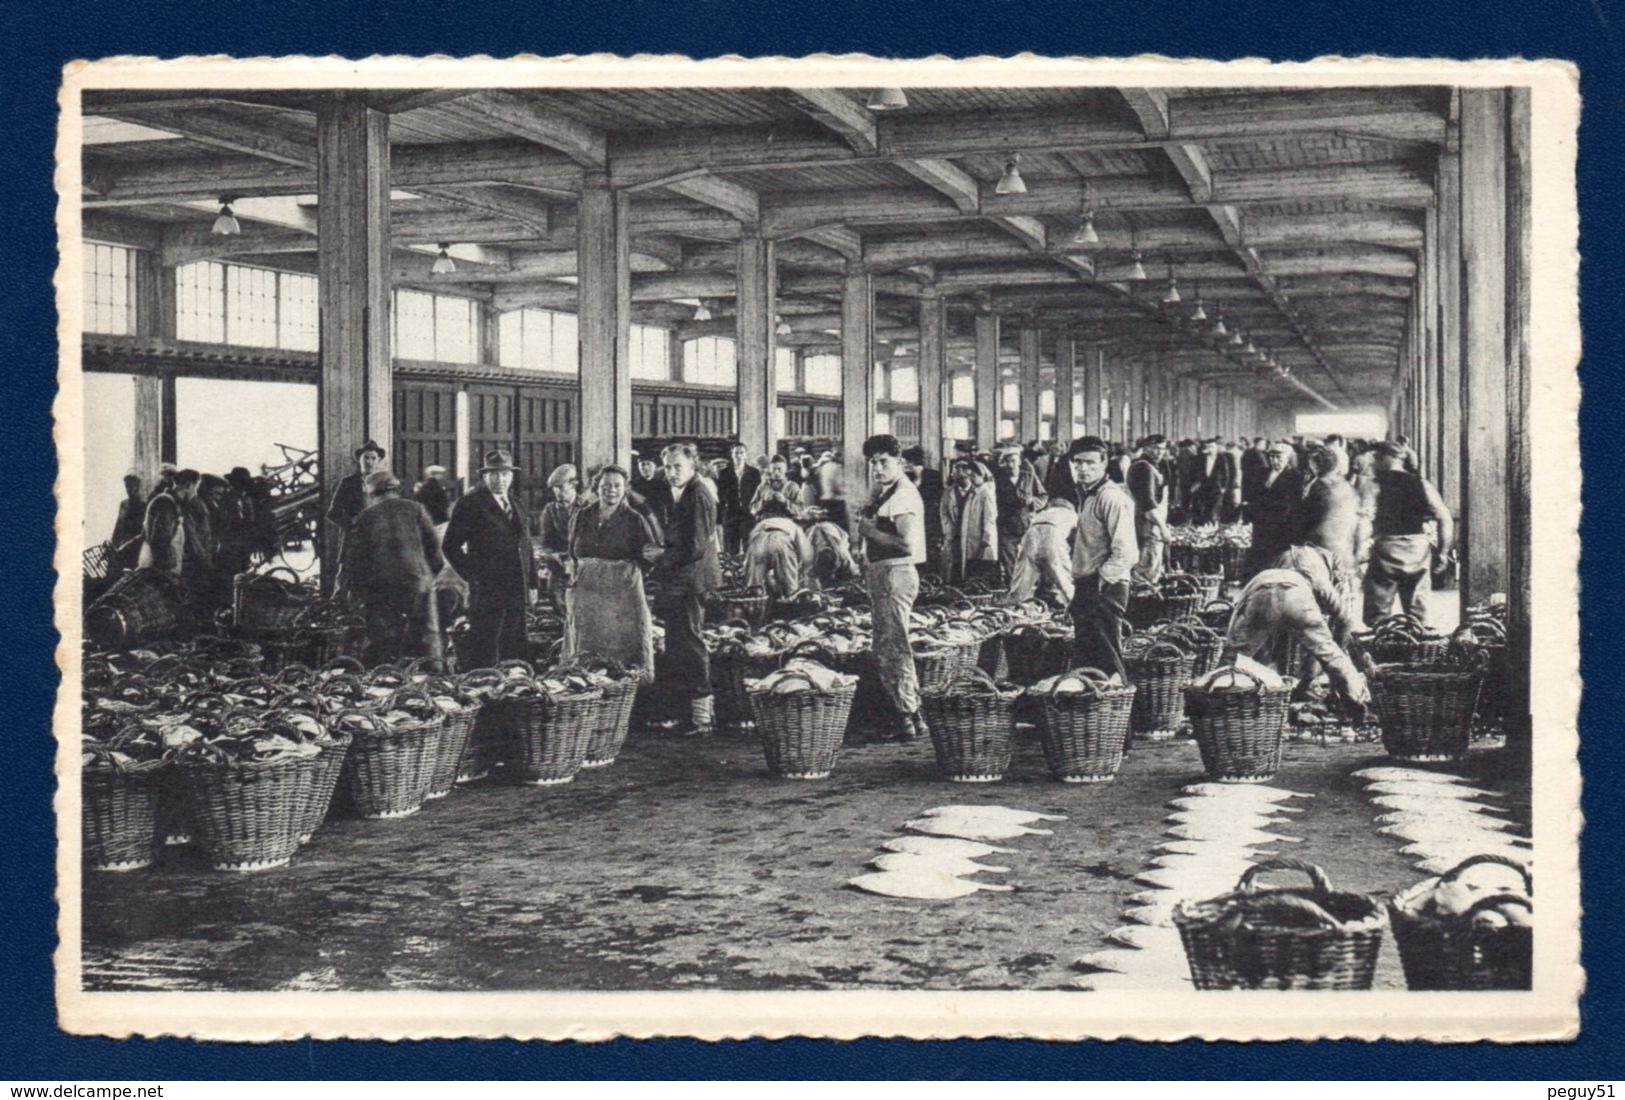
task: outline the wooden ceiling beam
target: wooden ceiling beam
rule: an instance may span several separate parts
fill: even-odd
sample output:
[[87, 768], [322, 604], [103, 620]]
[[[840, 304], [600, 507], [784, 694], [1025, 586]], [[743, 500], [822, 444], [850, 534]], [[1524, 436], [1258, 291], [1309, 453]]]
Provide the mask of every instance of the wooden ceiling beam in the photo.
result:
[[478, 93], [478, 88], [437, 88], [429, 89], [376, 91], [367, 93], [368, 104], [375, 110], [389, 114], [398, 114], [451, 102]]
[[792, 88], [785, 91], [784, 98], [843, 139], [855, 153], [862, 155], [875, 155], [879, 147], [877, 120], [872, 113], [837, 89], [823, 88]]
[[960, 213], [971, 214], [978, 209], [980, 198], [980, 182], [946, 159], [928, 158], [897, 161], [896, 166], [918, 181], [923, 183], [947, 198]]
[[255, 158], [303, 168], [315, 168], [316, 142], [313, 127], [308, 134], [271, 115], [251, 120], [216, 109], [177, 109], [166, 107], [146, 109], [124, 108], [103, 116], [168, 131], [197, 142]]
[[462, 97], [427, 108], [432, 114], [498, 128], [517, 137], [560, 152], [582, 168], [600, 170], [607, 168], [609, 155], [607, 138], [603, 132], [557, 111], [547, 109], [519, 93], [506, 91], [481, 91], [471, 95]]
[[760, 221], [760, 207], [758, 195], [755, 191], [737, 183], [712, 174], [703, 173], [664, 185], [666, 190], [698, 203], [720, 210], [736, 221], [748, 227], [756, 227]]

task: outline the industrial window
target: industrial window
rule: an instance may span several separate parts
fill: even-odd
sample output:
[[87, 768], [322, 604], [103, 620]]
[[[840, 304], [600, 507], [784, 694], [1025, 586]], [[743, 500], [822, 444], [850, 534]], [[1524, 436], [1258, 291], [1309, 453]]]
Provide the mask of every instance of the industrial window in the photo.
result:
[[319, 332], [318, 279], [314, 276], [280, 272], [278, 290], [279, 313], [278, 318], [278, 346], [291, 350], [316, 351], [319, 345]]
[[841, 396], [841, 359], [839, 355], [821, 354], [806, 356], [803, 362], [804, 386], [807, 393], [829, 396]]
[[134, 286], [134, 254], [128, 249], [111, 245], [84, 243], [83, 248], [83, 311], [85, 332], [128, 334], [135, 331]]
[[970, 408], [975, 407], [975, 382], [974, 375], [970, 373], [959, 373], [952, 376], [950, 404], [955, 407]]
[[537, 309], [523, 309], [502, 313], [499, 318], [498, 349], [500, 365], [514, 369], [545, 370], [566, 373], [577, 373], [579, 353], [577, 317], [573, 314]]
[[946, 419], [946, 435], [955, 440], [965, 440], [971, 438], [972, 432], [970, 418], [965, 416], [951, 416]]
[[633, 324], [630, 328], [630, 376], [635, 379], [654, 381], [669, 381], [669, 336], [667, 330], [658, 327]]
[[225, 265], [216, 262], [205, 261], [179, 266], [176, 272], [176, 336], [181, 340], [217, 343], [225, 343]]
[[787, 427], [787, 410], [780, 405], [775, 408], [775, 438], [782, 439], [788, 434]]
[[735, 355], [735, 341], [725, 337], [703, 337], [685, 341], [683, 347], [683, 381], [691, 383], [730, 386], [737, 385], [737, 373]]
[[1020, 383], [1008, 382], [1001, 387], [1001, 413], [1012, 413], [1020, 410], [1022, 397]]
[[277, 280], [275, 271], [226, 264], [225, 342], [232, 345], [259, 347], [274, 347], [277, 343]]
[[874, 433], [879, 434], [891, 433], [892, 427], [892, 421], [891, 414], [886, 411], [875, 411], [873, 419], [874, 426], [873, 429]]
[[1012, 419], [1001, 419], [1000, 423], [999, 438], [1005, 440], [1016, 439], [1018, 430], [1017, 422]]
[[459, 363], [477, 362], [479, 345], [477, 303], [469, 299], [402, 289], [394, 293], [394, 354], [400, 358]]
[[775, 347], [775, 387], [777, 392], [796, 392], [795, 349], [787, 347]]
[[1056, 394], [1054, 389], [1045, 389], [1040, 392], [1039, 401], [1040, 415], [1054, 417], [1056, 408]]
[[893, 365], [890, 370], [890, 400], [901, 403], [919, 404], [919, 392], [918, 371], [916, 367], [908, 367]]

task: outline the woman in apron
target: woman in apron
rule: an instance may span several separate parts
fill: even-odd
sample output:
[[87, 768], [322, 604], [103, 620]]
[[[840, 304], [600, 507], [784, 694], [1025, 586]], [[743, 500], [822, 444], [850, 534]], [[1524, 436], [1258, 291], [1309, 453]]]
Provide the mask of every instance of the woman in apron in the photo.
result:
[[643, 570], [663, 552], [650, 520], [627, 503], [629, 476], [619, 465], [607, 465], [596, 475], [596, 503], [575, 513], [569, 535], [569, 556], [573, 564], [566, 604], [565, 660], [591, 655], [613, 659], [630, 668], [639, 668], [645, 681], [653, 677], [652, 623], [643, 585]]

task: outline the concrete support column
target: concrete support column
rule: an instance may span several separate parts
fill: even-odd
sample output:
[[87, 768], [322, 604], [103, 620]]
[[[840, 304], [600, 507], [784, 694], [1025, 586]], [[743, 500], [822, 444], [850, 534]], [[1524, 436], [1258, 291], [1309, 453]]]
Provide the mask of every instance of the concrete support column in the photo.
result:
[[[175, 460], [174, 385], [171, 376], [139, 375], [134, 380], [134, 442], [130, 464], [141, 475], [145, 489], [150, 492], [157, 480], [159, 464]], [[175, 331], [175, 268], [162, 266], [158, 253], [151, 250], [137, 250], [136, 255], [135, 290], [135, 330], [138, 335], [173, 342]]]
[[1040, 393], [1041, 389], [1040, 350], [1041, 333], [1034, 319], [1024, 319], [1019, 335], [1019, 349], [1020, 359], [1018, 377], [1020, 382], [1021, 400], [1018, 422], [1019, 440], [1024, 444], [1039, 437], [1041, 421]]
[[867, 498], [868, 480], [862, 445], [873, 432], [874, 410], [873, 374], [874, 352], [874, 294], [872, 276], [858, 263], [849, 261], [842, 282], [841, 308], [842, 440], [842, 459], [848, 503], [849, 523], [855, 524], [859, 508]]
[[1064, 447], [1074, 438], [1074, 424], [1076, 404], [1077, 360], [1081, 351], [1069, 332], [1062, 330], [1057, 335], [1055, 366], [1055, 440]]
[[775, 444], [776, 373], [774, 368], [776, 280], [773, 242], [747, 232], [738, 243], [736, 324], [738, 435], [750, 455], [772, 454]]
[[975, 334], [975, 376], [976, 448], [978, 452], [990, 452], [997, 443], [999, 424], [999, 367], [1000, 319], [995, 313], [977, 313], [974, 318]]
[[581, 470], [610, 462], [626, 463], [632, 451], [630, 361], [630, 320], [631, 316], [629, 196], [610, 187], [607, 173], [591, 172], [584, 177], [578, 210], [579, 339], [581, 352], [578, 456]]
[[[318, 274], [320, 315], [319, 458], [324, 501], [329, 500], [339, 480], [353, 469], [353, 450], [369, 437], [392, 450], [392, 392], [390, 222], [390, 157], [387, 115], [370, 109], [361, 92], [328, 92], [317, 109]], [[329, 529], [321, 543], [323, 586], [329, 586], [337, 568], [328, 555], [337, 548], [338, 530]]]
[[940, 469], [950, 448], [944, 439], [949, 393], [946, 363], [946, 300], [932, 288], [919, 298], [919, 334], [918, 377], [921, 445], [925, 452], [927, 467]]
[[1532, 606], [1532, 464], [1529, 422], [1531, 391], [1530, 293], [1531, 289], [1531, 102], [1528, 88], [1510, 88], [1506, 93], [1507, 198], [1506, 277], [1507, 408], [1505, 417], [1508, 446], [1506, 481], [1508, 560], [1507, 564], [1509, 689], [1506, 731], [1508, 751], [1526, 771], [1531, 765], [1532, 718], [1529, 711], [1532, 668], [1531, 610]]
[[501, 358], [500, 339], [502, 314], [493, 306], [487, 303], [481, 303], [476, 306], [478, 319], [480, 341], [478, 351], [478, 363], [485, 365], [500, 365]]
[[1461, 330], [1461, 260], [1460, 241], [1461, 165], [1459, 147], [1459, 122], [1452, 120], [1447, 126], [1445, 149], [1440, 154], [1438, 173], [1436, 218], [1438, 289], [1438, 397], [1440, 410], [1450, 410], [1450, 415], [1441, 417], [1437, 488], [1453, 514], [1460, 516], [1462, 439], [1460, 415], [1462, 335]]

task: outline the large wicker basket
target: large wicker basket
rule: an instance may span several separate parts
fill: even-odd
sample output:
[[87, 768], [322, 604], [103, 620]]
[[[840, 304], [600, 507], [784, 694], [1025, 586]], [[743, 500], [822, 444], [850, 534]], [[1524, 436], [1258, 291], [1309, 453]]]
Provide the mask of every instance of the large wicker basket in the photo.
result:
[[391, 819], [413, 815], [421, 809], [433, 780], [444, 719], [438, 712], [435, 717], [390, 726], [371, 713], [354, 716], [355, 722], [345, 724], [354, 736], [341, 773], [341, 785], [352, 811], [364, 819]]
[[154, 761], [119, 766], [109, 763], [98, 763], [83, 767], [81, 796], [82, 862], [86, 868], [96, 871], [129, 871], [151, 866], [159, 846], [156, 828], [157, 777], [168, 770], [160, 761]]
[[[1282, 687], [1268, 688], [1251, 674], [1232, 666], [1221, 670], [1205, 688], [1189, 686], [1184, 690], [1186, 707], [1207, 774], [1213, 781], [1233, 783], [1261, 782], [1272, 778], [1279, 769], [1282, 745], [1294, 682], [1288, 680]], [[1220, 686], [1230, 690], [1212, 690]]]
[[287, 566], [278, 566], [261, 573], [240, 573], [233, 578], [232, 622], [237, 629], [257, 633], [279, 632], [293, 628], [301, 615], [311, 603], [313, 595], [301, 582], [297, 574]]
[[583, 764], [583, 768], [598, 768], [614, 763], [629, 734], [632, 714], [640, 681], [635, 674], [603, 684], [604, 698]]
[[1044, 754], [1053, 778], [1066, 783], [1105, 783], [1115, 779], [1123, 759], [1128, 737], [1135, 687], [1129, 685], [1120, 687], [1099, 687], [1087, 692], [1032, 691], [1039, 705], [1039, 726]]
[[963, 667], [960, 652], [956, 647], [917, 648], [912, 651], [918, 686], [921, 691], [938, 689]]
[[1006, 683], [1000, 684], [979, 670], [962, 670], [938, 690], [922, 694], [922, 708], [929, 726], [939, 770], [944, 778], [954, 782], [991, 782], [1001, 780], [1009, 767], [1016, 706], [1022, 696], [1018, 686]]
[[[1532, 911], [1533, 882], [1527, 867], [1502, 855], [1484, 854], [1469, 858], [1437, 880], [1425, 880], [1390, 900], [1389, 914], [1409, 990], [1527, 990], [1532, 988], [1532, 928], [1510, 924], [1489, 929], [1474, 922], [1479, 912], [1505, 905], [1515, 905]], [[1461, 915], [1444, 915], [1428, 912], [1424, 904], [1436, 885], [1453, 881], [1472, 866], [1493, 863], [1516, 868], [1524, 879], [1526, 894], [1488, 894]]]
[[102, 649], [127, 648], [148, 640], [164, 637], [174, 631], [185, 616], [186, 593], [177, 577], [157, 569], [141, 568], [125, 575], [87, 609], [85, 616], [85, 633], [95, 646]]
[[744, 681], [761, 677], [781, 667], [786, 659], [784, 653], [748, 654], [735, 646], [719, 650], [711, 656], [712, 683], [715, 690], [718, 724], [736, 730], [748, 730], [755, 724], [749, 696]]
[[1018, 684], [1027, 686], [1065, 671], [1070, 661], [1072, 646], [1071, 638], [1048, 630], [1036, 624], [1024, 624], [1004, 633], [1004, 645], [1008, 663], [1008, 680]]
[[1130, 680], [1136, 687], [1131, 720], [1133, 733], [1148, 740], [1167, 740], [1175, 736], [1183, 724], [1185, 711], [1184, 689], [1191, 681], [1195, 657], [1189, 652], [1172, 643], [1157, 642], [1136, 656], [1125, 656], [1124, 661]]
[[[1175, 908], [1173, 918], [1180, 935], [1197, 990], [1271, 989], [1276, 990], [1368, 990], [1372, 984], [1386, 920], [1382, 907], [1370, 896], [1334, 891], [1324, 872], [1317, 866], [1289, 858], [1272, 858], [1245, 870], [1234, 893], [1205, 901], [1185, 901]], [[1268, 870], [1298, 870], [1311, 877], [1310, 890], [1256, 889], [1256, 876]]]
[[454, 787], [468, 748], [473, 729], [481, 707], [469, 703], [460, 711], [446, 714], [437, 746], [433, 776], [424, 800], [431, 801], [447, 797]]
[[531, 786], [556, 786], [572, 782], [583, 767], [604, 708], [605, 696], [602, 689], [592, 688], [555, 696], [536, 685], [536, 694], [503, 698], [499, 704], [511, 726], [517, 750], [516, 762], [521, 781]]
[[766, 619], [770, 601], [769, 596], [764, 588], [759, 586], [738, 590], [720, 590], [713, 594], [712, 601], [717, 610], [719, 620], [738, 618], [746, 621], [754, 627], [760, 627]]
[[288, 756], [261, 762], [184, 761], [180, 765], [190, 812], [196, 829], [196, 840], [214, 870], [246, 872], [285, 866], [298, 849], [317, 761], [311, 756]]
[[800, 678], [806, 685], [806, 691], [750, 691], [749, 698], [756, 728], [761, 738], [767, 769], [774, 776], [790, 779], [822, 779], [830, 775], [840, 753], [858, 684], [819, 690], [807, 674], [790, 669], [781, 680]]
[[1426, 664], [1422, 665], [1382, 665], [1371, 668], [1368, 678], [1374, 707], [1378, 715], [1384, 747], [1394, 759], [1409, 762], [1443, 762], [1461, 759], [1469, 751], [1472, 723], [1483, 675], [1478, 668]]
[[298, 839], [300, 844], [307, 844], [326, 819], [339, 783], [345, 759], [352, 740], [349, 735], [338, 731], [329, 731], [328, 738], [318, 743], [321, 750], [316, 758], [307, 798], [302, 810], [302, 823]]

